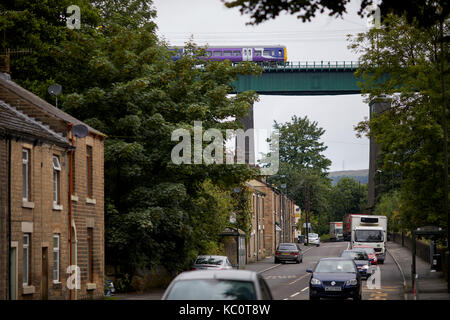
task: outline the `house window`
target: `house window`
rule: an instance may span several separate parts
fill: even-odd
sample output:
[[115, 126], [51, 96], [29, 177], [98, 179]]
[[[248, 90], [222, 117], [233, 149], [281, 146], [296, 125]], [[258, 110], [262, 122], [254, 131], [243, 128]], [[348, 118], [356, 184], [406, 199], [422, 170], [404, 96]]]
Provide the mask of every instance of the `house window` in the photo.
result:
[[53, 204], [57, 206], [60, 202], [60, 174], [61, 168], [59, 158], [58, 156], [53, 156]]
[[30, 150], [28, 149], [22, 149], [22, 169], [23, 183], [22, 188], [23, 194], [22, 194], [24, 202], [25, 201], [29, 201], [30, 199]]
[[87, 194], [88, 198], [93, 198], [93, 165], [92, 152], [92, 148], [91, 146], [87, 146], [86, 150], [87, 170]]
[[87, 270], [88, 282], [92, 283], [93, 281], [93, 230], [92, 228], [88, 228], [87, 237], [87, 247], [88, 257]]
[[23, 285], [29, 285], [30, 279], [29, 274], [30, 276], [30, 234], [24, 234], [23, 237]]
[[55, 282], [59, 282], [60, 278], [59, 270], [60, 264], [60, 238], [59, 234], [54, 234], [53, 237], [53, 281]]

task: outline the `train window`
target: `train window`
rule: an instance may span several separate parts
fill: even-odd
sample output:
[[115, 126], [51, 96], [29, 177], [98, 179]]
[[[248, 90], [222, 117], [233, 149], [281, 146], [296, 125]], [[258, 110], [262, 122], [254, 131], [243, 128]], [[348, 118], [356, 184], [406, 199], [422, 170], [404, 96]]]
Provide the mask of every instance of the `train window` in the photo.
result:
[[213, 56], [222, 56], [222, 51], [214, 51], [213, 54]]
[[254, 56], [261, 56], [262, 53], [261, 50], [255, 50], [254, 54], [256, 55]]
[[278, 53], [281, 57], [282, 55], [282, 50], [279, 50]]
[[270, 56], [271, 55], [271, 51], [269, 50], [264, 50], [263, 53], [264, 56]]
[[240, 56], [240, 51], [233, 51], [233, 56]]
[[232, 51], [224, 51], [224, 56], [232, 56]]

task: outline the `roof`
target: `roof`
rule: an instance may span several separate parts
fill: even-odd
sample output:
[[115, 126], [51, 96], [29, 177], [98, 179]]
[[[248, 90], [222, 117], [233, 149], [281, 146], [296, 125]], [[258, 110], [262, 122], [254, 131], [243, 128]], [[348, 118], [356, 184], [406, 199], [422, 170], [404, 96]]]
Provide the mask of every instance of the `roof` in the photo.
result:
[[[68, 114], [52, 105], [29, 91], [25, 89], [6, 77], [0, 77], [0, 90], [1, 94], [0, 99], [8, 103], [9, 103], [18, 108], [32, 107], [40, 109], [40, 116], [55, 118], [66, 123], [72, 123], [73, 125], [82, 124], [88, 127], [89, 132], [105, 137], [106, 135]], [[51, 123], [50, 126], [54, 129], [59, 127], [57, 123]], [[14, 96], [10, 96], [12, 92]], [[60, 131], [59, 129], [54, 131]]]
[[16, 137], [20, 137], [30, 141], [34, 141], [40, 139], [48, 141], [63, 147], [71, 147], [71, 146], [67, 139], [60, 134], [53, 131], [48, 127], [22, 113], [0, 99], [0, 134], [3, 133], [9, 134]]
[[187, 271], [180, 274], [173, 280], [175, 281], [188, 280], [209, 279], [229, 280], [244, 281], [252, 281], [256, 279], [257, 273], [253, 271], [243, 270], [200, 270], [196, 271]]

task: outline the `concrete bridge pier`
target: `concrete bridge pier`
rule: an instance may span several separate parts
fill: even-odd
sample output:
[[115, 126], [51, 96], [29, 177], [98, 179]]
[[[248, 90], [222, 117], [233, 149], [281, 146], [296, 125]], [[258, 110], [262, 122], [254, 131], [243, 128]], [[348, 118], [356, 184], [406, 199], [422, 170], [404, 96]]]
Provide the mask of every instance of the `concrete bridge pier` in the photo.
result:
[[[255, 165], [256, 163], [255, 148], [255, 138], [254, 134], [251, 135], [245, 138], [245, 162], [246, 164]], [[254, 114], [253, 110], [254, 108], [253, 104], [252, 104], [247, 115], [243, 118], [240, 119], [244, 126], [244, 131], [248, 130], [249, 129], [254, 129]], [[236, 142], [236, 151], [237, 149], [237, 140]]]
[[[380, 151], [379, 147], [375, 142], [374, 138], [371, 135], [370, 140], [369, 163], [368, 190], [368, 198], [367, 209], [371, 215], [374, 210], [375, 201], [377, 194], [375, 187], [375, 179], [376, 171], [378, 170], [377, 165], [377, 159]], [[381, 113], [390, 108], [390, 100], [383, 96], [372, 99], [369, 103], [369, 114], [371, 119], [373, 115], [377, 115]]]

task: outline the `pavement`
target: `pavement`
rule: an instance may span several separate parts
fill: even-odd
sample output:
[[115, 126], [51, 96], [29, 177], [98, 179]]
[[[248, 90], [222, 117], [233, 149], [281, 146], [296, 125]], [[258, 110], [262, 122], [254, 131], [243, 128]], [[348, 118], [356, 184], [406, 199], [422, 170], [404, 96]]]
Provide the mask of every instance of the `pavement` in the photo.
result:
[[415, 295], [412, 286], [411, 265], [412, 267], [412, 254], [410, 249], [401, 246], [401, 245], [394, 242], [388, 242], [388, 253], [392, 256], [404, 278], [404, 285], [405, 299], [410, 300], [450, 300], [450, 295], [447, 291], [447, 283], [443, 277], [443, 272], [431, 272], [430, 264], [416, 255], [416, 272], [418, 277]]

